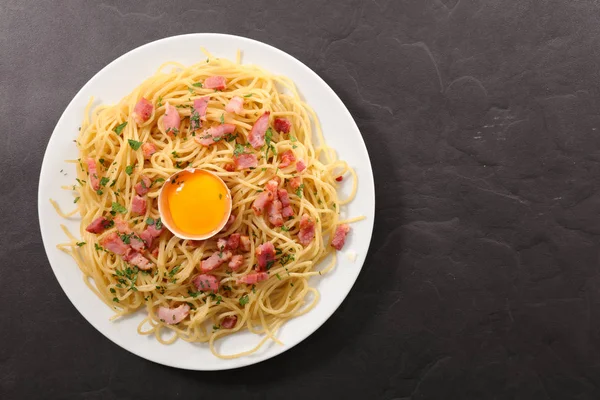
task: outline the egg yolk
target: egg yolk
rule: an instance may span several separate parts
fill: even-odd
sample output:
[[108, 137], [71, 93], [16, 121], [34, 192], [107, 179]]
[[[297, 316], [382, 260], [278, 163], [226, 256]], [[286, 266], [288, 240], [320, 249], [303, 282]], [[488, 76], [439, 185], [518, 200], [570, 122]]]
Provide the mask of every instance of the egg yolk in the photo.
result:
[[211, 233], [218, 229], [228, 215], [228, 211], [231, 207], [231, 198], [223, 182], [212, 174], [201, 170], [189, 171], [185, 170], [174, 176], [166, 183], [165, 192], [163, 197], [170, 215], [173, 226], [183, 233], [191, 235], [203, 235]]

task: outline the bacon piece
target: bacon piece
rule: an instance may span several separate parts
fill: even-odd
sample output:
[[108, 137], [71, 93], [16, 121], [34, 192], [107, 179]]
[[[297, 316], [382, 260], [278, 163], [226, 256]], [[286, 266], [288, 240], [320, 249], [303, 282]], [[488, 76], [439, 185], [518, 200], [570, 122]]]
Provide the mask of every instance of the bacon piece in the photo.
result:
[[263, 115], [259, 117], [253, 126], [249, 134], [248, 138], [249, 142], [254, 148], [258, 148], [263, 146], [265, 142], [265, 134], [268, 127], [269, 122], [269, 118], [270, 112], [266, 111]]
[[160, 227], [162, 228], [158, 230], [154, 224], [148, 226], [145, 230], [140, 233], [139, 236], [146, 244], [147, 248], [152, 248], [153, 241], [154, 239], [159, 237], [164, 230], [164, 226]]
[[222, 232], [228, 230], [233, 224], [236, 218], [235, 215], [231, 214], [227, 222], [221, 231]]
[[274, 199], [271, 203], [267, 205], [267, 213], [269, 221], [271, 224], [278, 227], [283, 225], [282, 206], [282, 202], [278, 198], [274, 198]]
[[251, 250], [251, 245], [249, 236], [241, 235], [240, 238], [240, 247], [242, 251], [246, 251], [246, 252]]
[[124, 234], [128, 234], [132, 232], [128, 222], [123, 219], [119, 216], [118, 216], [114, 218], [114, 223], [116, 228], [119, 233]]
[[256, 168], [258, 164], [257, 157], [255, 154], [242, 153], [244, 154], [236, 155], [234, 156], [234, 160], [235, 166], [237, 170], [240, 170], [248, 168]]
[[226, 87], [226, 81], [225, 77], [221, 76], [213, 76], [206, 78], [203, 85], [204, 88], [209, 89], [224, 90]]
[[153, 111], [153, 106], [146, 98], [142, 97], [135, 106], [132, 115], [134, 119], [138, 126], [140, 126], [149, 119]]
[[300, 159], [300, 160], [297, 161], [296, 166], [296, 171], [300, 173], [306, 169], [306, 165], [304, 161]]
[[159, 252], [159, 248], [157, 247], [153, 249], [151, 253], [154, 258], [158, 257]]
[[345, 243], [346, 237], [347, 235], [350, 230], [350, 226], [347, 224], [340, 224], [342, 225], [338, 225], [334, 234], [331, 244], [331, 246], [338, 250], [341, 250]]
[[146, 212], [147, 203], [146, 200], [139, 196], [134, 196], [132, 202], [132, 212], [141, 215], [145, 214]]
[[141, 196], [145, 195], [148, 192], [152, 182], [147, 176], [143, 175], [141, 177], [141, 181], [136, 184], [134, 188], [135, 188], [136, 193]]
[[138, 251], [131, 251], [124, 255], [123, 254], [123, 259], [132, 265], [136, 266], [142, 270], [147, 270], [152, 268], [155, 265], [151, 262]]
[[157, 152], [156, 146], [154, 144], [146, 142], [147, 143], [142, 144], [141, 148], [145, 159], [150, 159], [153, 154]]
[[259, 271], [263, 271], [269, 268], [275, 260], [275, 251], [273, 243], [267, 242], [258, 246], [255, 252], [258, 260], [258, 264], [256, 270]]
[[200, 144], [204, 146], [209, 146], [220, 140], [226, 134], [235, 132], [235, 124], [221, 124], [210, 128], [203, 133], [199, 136], [195, 137], [195, 141]]
[[220, 324], [221, 328], [224, 329], [231, 329], [236, 325], [238, 317], [234, 315], [235, 316], [227, 316], [223, 318]]
[[170, 325], [178, 323], [185, 319], [188, 315], [191, 307], [187, 304], [182, 304], [176, 308], [170, 308], [162, 306], [158, 308], [157, 315], [160, 321]]
[[263, 212], [266, 206], [272, 202], [274, 197], [272, 192], [270, 191], [262, 191], [264, 192], [260, 193], [253, 203], [252, 208], [256, 216], [257, 215], [261, 215]]
[[190, 130], [195, 131], [199, 129], [202, 125], [202, 121], [206, 121], [206, 116], [207, 108], [210, 97], [208, 96], [204, 96], [193, 101], [193, 107], [192, 112], [190, 118]]
[[290, 178], [289, 184], [292, 189], [296, 190], [300, 187], [301, 183], [301, 178], [299, 177], [295, 177], [291, 179]]
[[217, 242], [217, 249], [221, 251], [226, 249], [227, 245], [227, 239], [223, 238], [219, 238]]
[[167, 102], [165, 106], [165, 113], [162, 120], [163, 127], [168, 135], [172, 137], [179, 133], [179, 130], [181, 119], [177, 108], [171, 105]]
[[273, 123], [274, 129], [278, 132], [289, 133], [291, 126], [291, 122], [286, 118], [275, 118]]
[[226, 106], [225, 109], [227, 112], [232, 113], [241, 114], [243, 110], [243, 105], [244, 101], [243, 98], [242, 98], [238, 96], [234, 96], [229, 102]]
[[280, 154], [281, 160], [279, 164], [279, 168], [284, 168], [292, 164], [292, 162], [296, 161], [295, 155], [294, 154], [292, 150], [287, 150]]
[[199, 291], [207, 291], [209, 290], [216, 293], [219, 288], [219, 282], [218, 278], [212, 275], [208, 274], [202, 274], [195, 277], [192, 281], [193, 283]]
[[273, 194], [275, 200], [278, 194], [277, 191], [279, 183], [279, 181], [275, 179], [272, 179], [268, 181], [265, 186], [265, 189]]
[[300, 229], [298, 233], [298, 237], [299, 241], [303, 246], [307, 246], [314, 239], [315, 233], [315, 224], [313, 220], [306, 214], [304, 214], [301, 219], [300, 224]]
[[95, 219], [85, 228], [88, 232], [92, 233], [99, 234], [103, 232], [111, 226], [111, 221], [101, 216]]
[[289, 197], [287, 190], [283, 189], [279, 189], [278, 192], [278, 197], [282, 204], [282, 215], [285, 219], [294, 215], [294, 212], [290, 202]]
[[258, 282], [267, 280], [270, 276], [265, 272], [259, 272], [255, 273], [251, 273], [236, 280], [236, 283], [238, 284], [242, 283], [251, 284], [259, 283]]
[[95, 191], [99, 190], [100, 186], [100, 179], [98, 175], [97, 167], [96, 162], [93, 158], [88, 158], [87, 161], [89, 176], [90, 184], [94, 191]]
[[122, 256], [127, 255], [130, 251], [130, 246], [129, 246], [123, 242], [116, 232], [111, 232], [100, 241], [101, 245], [108, 250], [118, 255]]
[[232, 258], [232, 253], [229, 251], [225, 251], [221, 252], [216, 252], [212, 254], [208, 259], [201, 261], [201, 268], [203, 272], [208, 272], [213, 270]]
[[130, 236], [130, 246], [135, 250], [140, 252], [144, 250], [146, 246], [144, 241], [135, 234], [134, 234]]
[[235, 171], [236, 167], [237, 166], [233, 163], [227, 163], [226, 165], [225, 163], [224, 169], [229, 172], [231, 172]]
[[232, 233], [227, 240], [227, 244], [226, 245], [227, 249], [231, 250], [235, 250], [239, 247], [241, 234], [237, 233]]
[[229, 268], [234, 271], [238, 270], [242, 265], [244, 260], [243, 256], [241, 255], [234, 255], [228, 265]]

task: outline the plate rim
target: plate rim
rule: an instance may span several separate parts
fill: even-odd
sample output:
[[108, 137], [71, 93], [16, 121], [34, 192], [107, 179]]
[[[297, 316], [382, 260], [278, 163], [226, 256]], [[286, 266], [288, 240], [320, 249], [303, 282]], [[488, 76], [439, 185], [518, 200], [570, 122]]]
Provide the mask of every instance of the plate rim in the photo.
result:
[[[164, 37], [136, 47], [124, 53], [107, 64], [95, 73], [77, 92], [69, 102], [56, 122], [45, 148], [38, 180], [37, 210], [40, 233], [47, 260], [52, 270], [54, 276], [64, 294], [85, 321], [104, 337], [121, 348], [143, 359], [162, 365], [186, 370], [201, 371], [208, 371], [231, 370], [257, 364], [283, 354], [306, 340], [325, 324], [339, 308], [346, 299], [355, 285], [366, 261], [372, 241], [374, 228], [376, 204], [374, 175], [369, 153], [363, 135], [346, 105], [342, 100], [323, 78], [300, 60], [286, 52], [274, 46], [255, 39], [237, 35], [213, 32], [199, 32]], [[368, 242], [363, 260], [347, 291], [335, 305], [331, 312], [321, 321], [317, 321], [311, 331], [294, 343], [286, 344], [281, 350], [277, 350], [273, 353], [268, 353], [258, 358], [244, 357], [228, 360], [235, 361], [237, 365], [205, 365], [195, 368], [173, 363], [167, 363], [157, 358], [144, 354], [136, 349], [129, 348], [109, 335], [94, 321], [88, 319], [75, 300], [70, 296], [60, 280], [50, 259], [50, 251], [58, 251], [44, 240], [44, 219], [42, 215], [42, 202], [49, 199], [42, 199], [42, 179], [49, 167], [49, 151], [51, 144], [58, 136], [57, 129], [61, 122], [66, 116], [68, 110], [80, 101], [79, 97], [97, 78], [102, 73], [120, 60], [158, 43], [190, 37], [209, 40], [213, 37], [250, 43], [254, 46], [264, 47], [269, 51], [278, 53], [291, 62], [296, 64], [316, 80], [339, 101], [344, 112], [359, 133], [360, 144], [364, 150], [366, 157], [366, 163], [363, 167], [368, 168], [370, 181], [373, 189], [368, 195], [373, 209], [369, 210], [373, 217], [368, 222]]]

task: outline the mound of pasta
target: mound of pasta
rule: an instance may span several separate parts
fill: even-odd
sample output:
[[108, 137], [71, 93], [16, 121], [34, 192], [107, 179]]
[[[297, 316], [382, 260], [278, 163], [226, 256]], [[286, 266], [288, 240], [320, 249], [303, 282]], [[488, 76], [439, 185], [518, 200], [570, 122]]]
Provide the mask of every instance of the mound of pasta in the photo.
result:
[[[87, 285], [120, 316], [143, 309], [148, 313], [138, 328], [139, 334], [154, 334], [159, 341], [166, 344], [178, 339], [194, 342], [208, 342], [211, 350], [218, 357], [233, 358], [254, 352], [269, 339], [279, 343], [276, 333], [283, 323], [310, 310], [319, 300], [319, 292], [309, 285], [309, 277], [330, 272], [336, 263], [335, 251], [343, 248], [352, 220], [340, 221], [340, 207], [352, 200], [356, 189], [356, 175], [346, 162], [337, 160], [334, 151], [326, 146], [316, 115], [300, 98], [293, 83], [286, 77], [272, 75], [259, 67], [240, 64], [239, 53], [237, 62], [211, 57], [191, 67], [168, 62], [116, 105], [88, 106], [78, 136], [77, 184], [67, 189], [74, 191], [76, 209], [65, 217], [79, 213], [81, 217], [80, 240], [65, 230], [71, 242], [58, 246], [73, 256], [82, 271]], [[165, 228], [158, 207], [158, 195], [171, 176], [188, 168], [210, 171], [222, 179], [230, 190], [232, 212], [223, 229], [210, 239], [199, 241], [181, 239]], [[218, 352], [214, 344], [217, 338], [246, 329], [261, 336], [255, 347], [241, 354], [224, 355]], [[352, 181], [352, 194], [343, 200], [338, 197], [339, 184], [344, 178]], [[212, 213], [212, 209], [189, 209], [190, 214]], [[322, 260], [332, 254], [331, 260], [316, 270]]]

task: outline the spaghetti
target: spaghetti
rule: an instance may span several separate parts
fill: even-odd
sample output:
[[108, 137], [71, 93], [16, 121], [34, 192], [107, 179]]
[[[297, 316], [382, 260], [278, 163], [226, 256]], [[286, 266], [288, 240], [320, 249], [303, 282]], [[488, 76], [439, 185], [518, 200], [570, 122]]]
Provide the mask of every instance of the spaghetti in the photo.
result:
[[[258, 67], [230, 61], [207, 54], [207, 60], [189, 67], [173, 62], [167, 63], [117, 104], [92, 107], [92, 101], [88, 104], [78, 138], [77, 185], [66, 188], [75, 192], [76, 210], [64, 215], [54, 202], [58, 212], [66, 218], [78, 212], [81, 216], [80, 241], [63, 226], [70, 242], [58, 246], [75, 259], [89, 288], [114, 310], [116, 318], [144, 308], [148, 314], [138, 327], [139, 334], [153, 335], [162, 343], [171, 343], [179, 338], [192, 342], [208, 342], [215, 357], [234, 358], [255, 352], [268, 340], [280, 343], [275, 334], [285, 321], [310, 311], [318, 302], [319, 292], [309, 285], [309, 277], [329, 273], [336, 264], [335, 247], [339, 248], [338, 228], [356, 220], [340, 221], [340, 208], [353, 199], [357, 185], [356, 173], [343, 161], [337, 160], [334, 151], [326, 146], [316, 115], [301, 99], [289, 78], [273, 75]], [[233, 221], [213, 238], [199, 242], [181, 239], [162, 228], [152, 244], [143, 240], [141, 252], [151, 267], [144, 269], [105, 245], [111, 236], [129, 247], [140, 232], [161, 229], [157, 200], [160, 188], [169, 177], [185, 168], [197, 168], [213, 172], [225, 181], [231, 192]], [[219, 239], [229, 239], [234, 233], [249, 238], [250, 250], [238, 252], [243, 264], [234, 270], [225, 264], [208, 272], [218, 280], [218, 290], [203, 290], [194, 283], [208, 257], [224, 251]], [[252, 208], [270, 182], [289, 192], [289, 205], [293, 213], [278, 226]], [[234, 355], [221, 354], [215, 347], [215, 340], [244, 329], [263, 336], [254, 349]], [[257, 148], [251, 146], [248, 139], [255, 124], [265, 114], [290, 122], [288, 133], [269, 128], [264, 146]], [[199, 145], [197, 137], [222, 124], [234, 124], [235, 132], [217, 138], [211, 145]], [[252, 283], [260, 264], [259, 250], [265, 242], [273, 245], [275, 256], [262, 270], [267, 279]], [[169, 106], [176, 108], [182, 122], [176, 130], [165, 131], [165, 113]], [[195, 100], [209, 97], [201, 129], [196, 129]], [[352, 178], [352, 192], [345, 200], [338, 197], [338, 183], [343, 175]], [[256, 155], [255, 167], [234, 169], [240, 153]], [[153, 106], [146, 121], [136, 118], [137, 105], [142, 97]], [[148, 207], [135, 214], [136, 191], [140, 185], [147, 189], [144, 197]], [[207, 88], [207, 78], [224, 77], [227, 86], [222, 90]], [[243, 109], [238, 112], [226, 112], [227, 105], [236, 97], [243, 100]], [[305, 164], [304, 170], [283, 162], [284, 153]], [[170, 311], [177, 323], [158, 317], [161, 309]], [[99, 231], [91, 233], [89, 227], [100, 219], [104, 222]], [[305, 221], [311, 221], [314, 233], [306, 239]], [[140, 144], [149, 145], [156, 150], [148, 158]], [[316, 267], [331, 253], [331, 258], [321, 270]], [[89, 158], [97, 164], [87, 165]]]

